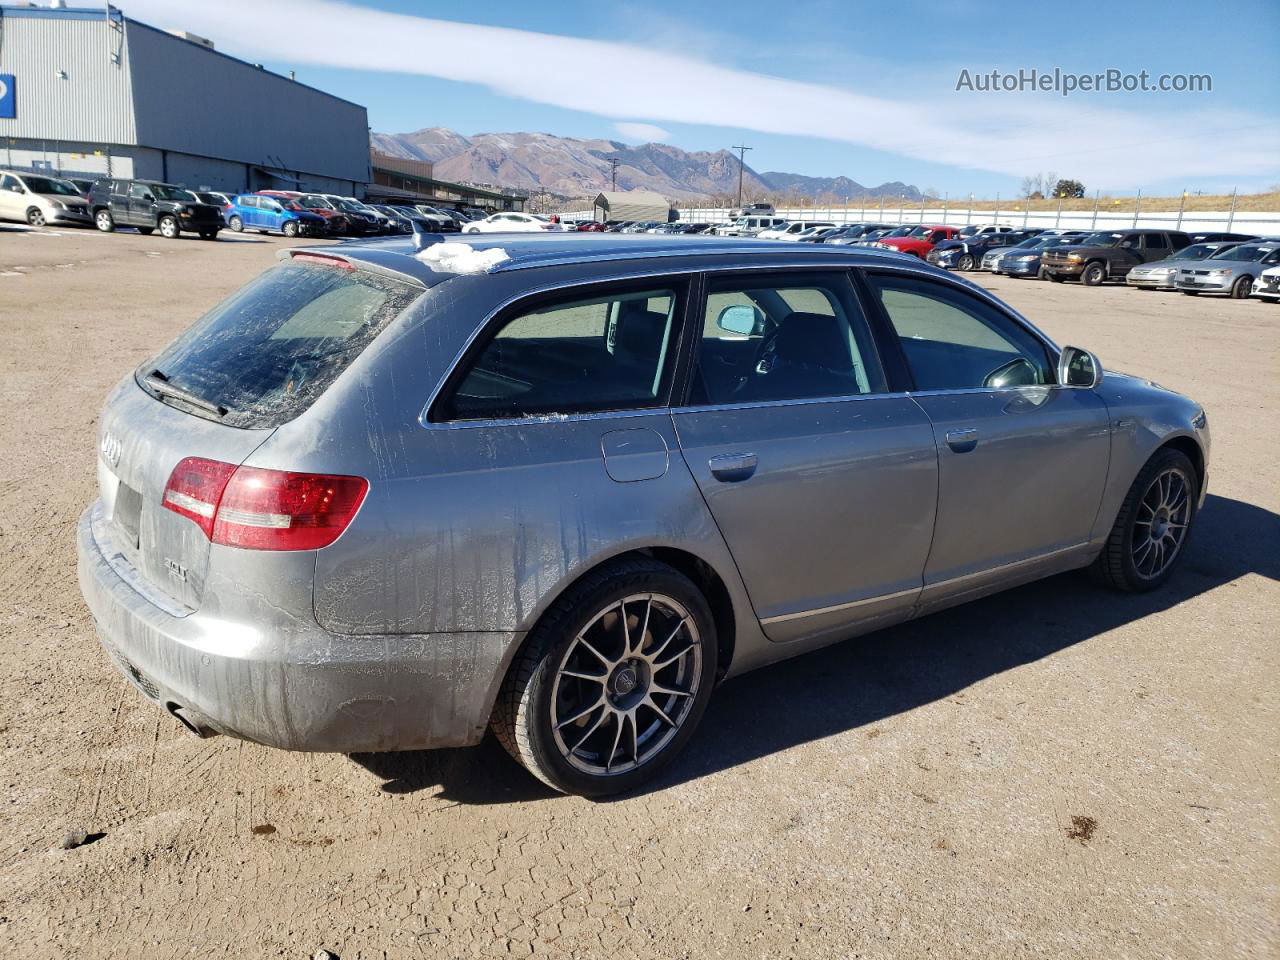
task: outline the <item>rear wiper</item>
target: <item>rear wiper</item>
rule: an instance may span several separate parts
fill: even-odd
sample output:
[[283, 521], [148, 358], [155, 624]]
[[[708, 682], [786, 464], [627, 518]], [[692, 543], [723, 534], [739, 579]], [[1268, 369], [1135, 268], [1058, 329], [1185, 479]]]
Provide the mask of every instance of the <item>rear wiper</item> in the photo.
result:
[[169, 382], [168, 377], [159, 370], [154, 370], [143, 379], [153, 391], [162, 396], [167, 396], [214, 415], [220, 418], [225, 416], [228, 412], [227, 408], [203, 399]]

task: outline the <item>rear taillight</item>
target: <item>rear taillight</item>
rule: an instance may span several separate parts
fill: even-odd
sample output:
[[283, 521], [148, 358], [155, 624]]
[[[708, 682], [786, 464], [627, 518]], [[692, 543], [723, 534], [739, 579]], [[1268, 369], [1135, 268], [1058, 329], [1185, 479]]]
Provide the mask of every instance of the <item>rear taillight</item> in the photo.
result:
[[328, 546], [342, 534], [360, 507], [368, 489], [368, 482], [361, 477], [299, 473], [246, 467], [200, 458], [186, 458], [175, 467], [164, 490], [163, 506], [194, 521], [212, 542], [228, 546], [266, 550], [310, 550]]

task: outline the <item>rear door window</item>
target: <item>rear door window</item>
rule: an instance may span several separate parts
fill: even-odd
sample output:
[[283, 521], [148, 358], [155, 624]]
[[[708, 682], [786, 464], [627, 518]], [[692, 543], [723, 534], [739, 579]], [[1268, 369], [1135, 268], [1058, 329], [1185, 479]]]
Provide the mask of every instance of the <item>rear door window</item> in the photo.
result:
[[156, 393], [147, 379], [153, 377], [222, 413], [191, 411], [240, 427], [273, 427], [295, 418], [307, 409], [390, 322], [422, 293], [422, 288], [352, 269], [291, 261], [265, 273], [211, 311], [157, 357], [138, 369], [136, 377], [145, 390]]
[[683, 285], [648, 288], [604, 288], [592, 294], [580, 291], [547, 299], [509, 314], [479, 353], [466, 362], [455, 387], [438, 408], [434, 420], [500, 419], [653, 407], [666, 403], [673, 365]]

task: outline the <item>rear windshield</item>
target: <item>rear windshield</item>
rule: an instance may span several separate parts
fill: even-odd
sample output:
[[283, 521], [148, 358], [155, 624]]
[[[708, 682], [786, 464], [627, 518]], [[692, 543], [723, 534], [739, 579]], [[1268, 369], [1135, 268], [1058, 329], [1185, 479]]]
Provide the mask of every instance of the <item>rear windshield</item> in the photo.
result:
[[[423, 292], [421, 288], [358, 271], [292, 261], [267, 271], [207, 314], [161, 354], [137, 370], [138, 382], [152, 394], [167, 400], [165, 386], [180, 394], [176, 404], [199, 415], [240, 427], [273, 427], [292, 420], [306, 410], [369, 344], [385, 326]], [[211, 409], [205, 410], [181, 403], [183, 394]]]

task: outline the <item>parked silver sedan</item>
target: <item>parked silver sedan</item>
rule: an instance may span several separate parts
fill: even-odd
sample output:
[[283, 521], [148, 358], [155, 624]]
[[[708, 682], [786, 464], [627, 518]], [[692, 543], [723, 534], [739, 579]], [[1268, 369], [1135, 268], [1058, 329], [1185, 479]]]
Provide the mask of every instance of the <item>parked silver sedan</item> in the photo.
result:
[[1133, 267], [1124, 277], [1127, 285], [1141, 289], [1175, 290], [1179, 270], [1184, 268], [1194, 270], [1200, 262], [1240, 245], [1241, 241], [1230, 240], [1197, 243], [1176, 252], [1165, 259]]
[[559, 233], [433, 242], [429, 235], [283, 251], [283, 261], [224, 302], [113, 389], [101, 414], [97, 498], [78, 523], [79, 578], [106, 652], [140, 691], [200, 736], [219, 732], [295, 751], [381, 751], [476, 744], [490, 726], [515, 758], [556, 790], [602, 795], [635, 787], [676, 757], [693, 732], [717, 683], [757, 667], [1038, 578], [1086, 566], [1112, 588], [1137, 592], [1161, 586], [1181, 559], [1206, 489], [1210, 434], [1202, 408], [1144, 379], [1104, 371], [1089, 351], [1057, 345], [987, 291], [915, 260], [869, 250], [736, 239]]
[[1190, 296], [1205, 293], [1224, 293], [1234, 299], [1248, 298], [1251, 294], [1254, 280], [1269, 267], [1280, 265], [1280, 238], [1267, 238], [1231, 246], [1196, 264], [1180, 264], [1175, 279], [1176, 289]]

